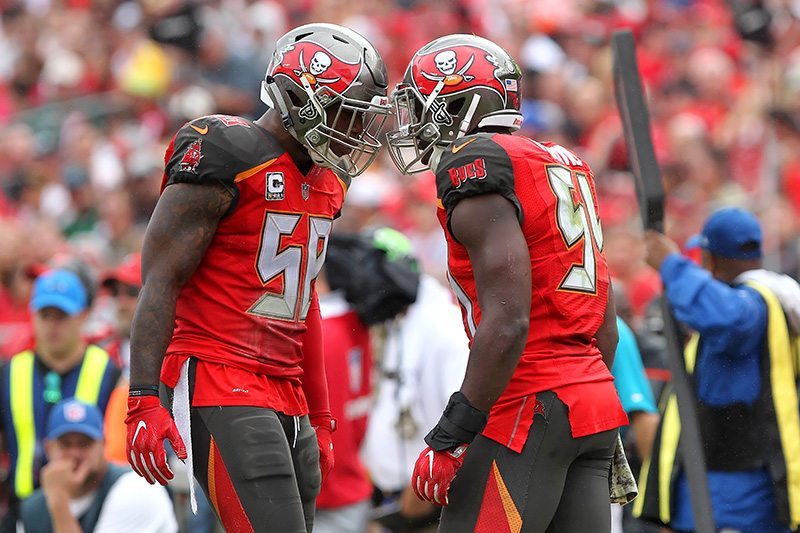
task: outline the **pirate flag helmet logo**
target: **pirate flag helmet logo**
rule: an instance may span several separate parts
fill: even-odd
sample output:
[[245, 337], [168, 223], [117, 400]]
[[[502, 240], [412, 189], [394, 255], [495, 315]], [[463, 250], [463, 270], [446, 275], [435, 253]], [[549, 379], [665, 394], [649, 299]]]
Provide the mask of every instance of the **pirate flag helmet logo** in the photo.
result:
[[507, 128], [513, 132], [521, 126], [519, 83], [522, 72], [510, 55], [493, 42], [473, 35], [449, 35], [430, 42], [415, 54], [408, 66], [404, 78], [392, 94], [392, 101], [397, 115], [398, 129], [387, 134], [390, 154], [401, 172], [408, 174], [430, 169], [433, 155], [435, 160], [449, 144], [478, 128], [491, 126]]
[[273, 76], [285, 75], [294, 80], [299, 86], [304, 87], [302, 80], [305, 80], [312, 89], [316, 89], [321, 85], [326, 86], [338, 93], [344, 93], [350, 85], [354, 83], [361, 67], [361, 61], [347, 62], [313, 41], [302, 41], [288, 45], [278, 53], [281, 59], [273, 72]]

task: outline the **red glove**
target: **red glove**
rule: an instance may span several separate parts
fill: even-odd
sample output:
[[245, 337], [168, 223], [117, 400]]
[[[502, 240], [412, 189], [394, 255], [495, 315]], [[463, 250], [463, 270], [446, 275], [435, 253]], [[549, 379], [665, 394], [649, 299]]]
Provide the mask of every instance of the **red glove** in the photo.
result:
[[319, 450], [319, 463], [322, 479], [323, 483], [334, 466], [334, 459], [332, 435], [336, 428], [336, 423], [335, 419], [326, 417], [326, 418], [312, 420], [311, 423], [316, 432]]
[[429, 447], [422, 451], [416, 462], [412, 478], [412, 488], [419, 499], [435, 503], [444, 506], [448, 504], [448, 494], [451, 484], [457, 473], [458, 469], [462, 466], [467, 448], [465, 443], [452, 450], [439, 452], [433, 450]]
[[179, 459], [187, 459], [186, 449], [175, 424], [169, 413], [161, 404], [157, 396], [148, 395], [128, 398], [128, 412], [125, 421], [127, 428], [127, 447], [126, 451], [133, 470], [151, 484], [159, 483], [165, 486], [173, 477], [173, 473], [168, 465], [163, 440], [168, 439]]

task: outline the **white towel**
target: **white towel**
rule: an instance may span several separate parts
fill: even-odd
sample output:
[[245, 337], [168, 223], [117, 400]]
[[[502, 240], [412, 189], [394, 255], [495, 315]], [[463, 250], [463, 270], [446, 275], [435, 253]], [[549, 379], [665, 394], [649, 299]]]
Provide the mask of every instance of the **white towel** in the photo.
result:
[[193, 514], [197, 515], [197, 504], [195, 494], [195, 487], [193, 473], [193, 459], [191, 435], [190, 410], [189, 387], [188, 379], [189, 359], [187, 359], [181, 367], [179, 379], [175, 388], [172, 407], [173, 415], [178, 431], [183, 441], [187, 451], [187, 458], [185, 462], [187, 473], [190, 498], [190, 503]]

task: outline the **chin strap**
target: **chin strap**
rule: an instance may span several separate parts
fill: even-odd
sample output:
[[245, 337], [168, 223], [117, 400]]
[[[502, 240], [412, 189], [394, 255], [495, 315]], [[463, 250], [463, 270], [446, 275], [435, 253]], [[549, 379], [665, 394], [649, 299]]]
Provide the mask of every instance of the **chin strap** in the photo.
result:
[[430, 158], [429, 159], [429, 167], [431, 171], [435, 174], [437, 172], [438, 168], [441, 158], [444, 153], [446, 146], [434, 145], [432, 149]]
[[276, 109], [280, 113], [284, 127], [295, 139], [299, 140], [290, 115], [289, 110], [283, 97], [276, 88], [273, 76], [267, 76], [262, 83], [260, 98], [263, 102], [272, 109]]
[[481, 98], [480, 94], [475, 94], [472, 99], [469, 106], [468, 110], [460, 124], [458, 134], [456, 139], [463, 137], [470, 129], [470, 124], [474, 115]]

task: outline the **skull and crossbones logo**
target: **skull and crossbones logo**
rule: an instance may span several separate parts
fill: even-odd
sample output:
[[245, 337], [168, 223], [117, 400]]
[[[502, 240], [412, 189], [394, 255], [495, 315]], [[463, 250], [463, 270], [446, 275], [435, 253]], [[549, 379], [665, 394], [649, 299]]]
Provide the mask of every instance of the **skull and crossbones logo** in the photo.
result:
[[332, 64], [332, 60], [330, 56], [322, 51], [315, 52], [307, 67], [304, 58], [304, 50], [300, 50], [299, 55], [299, 61], [300, 69], [294, 69], [293, 71], [298, 77], [305, 78], [312, 87], [318, 83], [325, 84], [330, 84], [341, 80], [341, 75], [334, 78], [324, 78], [319, 76], [326, 72]]
[[434, 58], [435, 65], [441, 75], [422, 72], [422, 75], [429, 80], [437, 82], [443, 82], [445, 86], [457, 85], [463, 81], [468, 82], [473, 80], [474, 76], [467, 74], [467, 72], [474, 62], [474, 54], [467, 60], [461, 68], [458, 68], [458, 59], [455, 50], [444, 50], [436, 55]]

